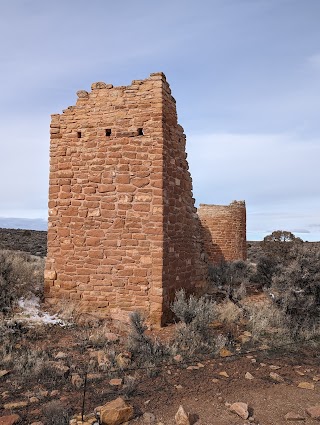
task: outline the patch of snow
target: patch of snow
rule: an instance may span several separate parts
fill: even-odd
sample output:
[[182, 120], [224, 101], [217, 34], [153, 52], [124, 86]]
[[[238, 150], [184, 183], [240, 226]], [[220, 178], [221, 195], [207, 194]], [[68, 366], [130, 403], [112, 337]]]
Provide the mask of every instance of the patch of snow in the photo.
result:
[[56, 314], [52, 315], [46, 312], [40, 310], [40, 303], [38, 298], [35, 296], [29, 299], [25, 299], [21, 298], [18, 302], [18, 306], [20, 307], [21, 311], [15, 315], [15, 318], [21, 320], [25, 321], [32, 325], [33, 324], [41, 324], [48, 325], [46, 324], [55, 325], [65, 326], [68, 324], [59, 318], [58, 318]]

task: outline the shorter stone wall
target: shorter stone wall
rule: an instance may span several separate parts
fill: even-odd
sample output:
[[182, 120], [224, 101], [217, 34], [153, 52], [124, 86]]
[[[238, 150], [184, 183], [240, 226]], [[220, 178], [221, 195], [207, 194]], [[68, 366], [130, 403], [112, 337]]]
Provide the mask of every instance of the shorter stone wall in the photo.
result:
[[244, 201], [233, 201], [230, 205], [226, 206], [220, 205], [216, 205], [200, 204], [198, 211], [198, 215], [200, 220], [202, 236], [209, 263], [216, 264], [222, 261], [245, 260], [247, 256], [246, 237], [246, 207]]

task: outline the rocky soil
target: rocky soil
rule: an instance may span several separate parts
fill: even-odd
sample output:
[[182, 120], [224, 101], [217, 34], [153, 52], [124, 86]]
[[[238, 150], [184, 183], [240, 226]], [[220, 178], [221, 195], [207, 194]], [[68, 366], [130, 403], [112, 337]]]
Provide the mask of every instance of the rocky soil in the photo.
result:
[[47, 249], [47, 232], [45, 231], [26, 230], [18, 229], [6, 229], [0, 228], [0, 249], [6, 249], [18, 251], [23, 251], [35, 255], [42, 257], [46, 255]]

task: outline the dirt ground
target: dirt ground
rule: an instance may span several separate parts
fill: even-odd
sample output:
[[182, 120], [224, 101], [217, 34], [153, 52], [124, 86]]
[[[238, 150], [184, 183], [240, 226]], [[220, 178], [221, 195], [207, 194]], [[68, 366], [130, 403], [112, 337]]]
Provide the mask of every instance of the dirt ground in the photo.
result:
[[[88, 360], [97, 348], [86, 346], [79, 339], [80, 328], [61, 328], [55, 324], [33, 339], [26, 335], [17, 341], [16, 348], [23, 351], [29, 349], [46, 349], [54, 359], [58, 352], [65, 352], [66, 358], [61, 362], [71, 368], [68, 376], [55, 381], [49, 376], [34, 377], [30, 375], [23, 379], [13, 370], [0, 379], [0, 416], [16, 412], [21, 416], [23, 424], [29, 424], [41, 420], [45, 422], [43, 411], [51, 400], [58, 400], [74, 414], [80, 413], [84, 402], [84, 413], [89, 414], [95, 407], [123, 395], [136, 409], [137, 417], [132, 424], [144, 424], [143, 413], [148, 412], [154, 414], [157, 423], [168, 425], [174, 424], [174, 416], [181, 403], [188, 412], [199, 416], [198, 424], [211, 425], [243, 425], [249, 423], [264, 425], [278, 425], [286, 423], [285, 415], [291, 411], [305, 417], [304, 424], [318, 423], [306, 414], [306, 408], [320, 404], [320, 375], [319, 352], [317, 348], [312, 346], [298, 347], [291, 346], [280, 350], [259, 350], [255, 352], [237, 354], [229, 357], [203, 358], [188, 362], [183, 361], [176, 364], [165, 364], [159, 368], [130, 370], [130, 364], [126, 370], [113, 372], [100, 370], [88, 375], [85, 398], [83, 384], [78, 388], [71, 384], [71, 376], [76, 373], [84, 379]], [[229, 405], [235, 402], [248, 402], [251, 422], [245, 420], [230, 412]], [[117, 387], [110, 385], [110, 378], [121, 378], [129, 375], [134, 377], [135, 386], [129, 395], [123, 384]], [[23, 407], [4, 409], [4, 404], [24, 401], [28, 404]], [[313, 385], [313, 389], [305, 389], [297, 387], [302, 381]], [[281, 376], [284, 382], [276, 382], [269, 375], [273, 372]], [[245, 377], [247, 371], [253, 376], [250, 380]]]

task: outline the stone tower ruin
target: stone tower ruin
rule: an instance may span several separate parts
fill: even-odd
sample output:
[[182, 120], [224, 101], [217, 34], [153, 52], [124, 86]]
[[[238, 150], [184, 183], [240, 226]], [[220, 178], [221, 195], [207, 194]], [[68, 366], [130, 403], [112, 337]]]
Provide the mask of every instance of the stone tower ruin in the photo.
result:
[[209, 263], [213, 264], [217, 264], [222, 261], [246, 260], [247, 256], [246, 235], [246, 207], [244, 201], [233, 201], [229, 206], [200, 204], [198, 210], [198, 214], [201, 224], [201, 230], [202, 238], [208, 258]]
[[183, 287], [191, 293], [205, 286], [205, 267], [201, 250], [200, 229], [192, 194], [192, 183], [186, 158], [185, 145], [186, 141], [183, 129], [178, 123], [175, 102], [163, 73], [155, 73], [145, 80], [134, 80], [130, 86], [115, 87], [101, 82], [92, 84], [91, 92], [79, 91], [76, 106], [69, 107], [60, 114], [53, 114], [51, 123], [48, 252], [45, 275], [45, 287], [46, 299], [53, 304], [62, 298], [77, 301], [83, 310], [100, 315], [120, 318], [135, 310], [142, 310], [153, 323], [160, 325], [166, 322], [170, 316], [170, 306], [176, 290]]

